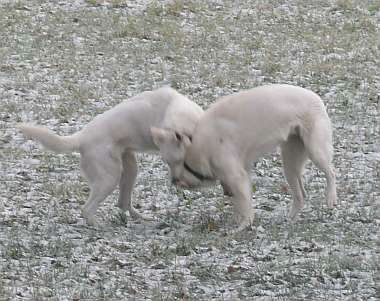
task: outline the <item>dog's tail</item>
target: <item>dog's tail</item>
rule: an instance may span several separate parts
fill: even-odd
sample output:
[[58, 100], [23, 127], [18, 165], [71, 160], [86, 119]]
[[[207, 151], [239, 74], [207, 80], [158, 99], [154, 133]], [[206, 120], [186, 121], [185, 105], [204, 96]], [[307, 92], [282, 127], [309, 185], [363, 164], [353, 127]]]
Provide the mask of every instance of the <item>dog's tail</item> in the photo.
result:
[[80, 145], [77, 133], [71, 136], [60, 136], [56, 134], [52, 131], [45, 127], [25, 124], [18, 124], [17, 126], [22, 132], [26, 137], [37, 140], [46, 148], [55, 152], [60, 153], [70, 153], [75, 151], [79, 151], [79, 147]]

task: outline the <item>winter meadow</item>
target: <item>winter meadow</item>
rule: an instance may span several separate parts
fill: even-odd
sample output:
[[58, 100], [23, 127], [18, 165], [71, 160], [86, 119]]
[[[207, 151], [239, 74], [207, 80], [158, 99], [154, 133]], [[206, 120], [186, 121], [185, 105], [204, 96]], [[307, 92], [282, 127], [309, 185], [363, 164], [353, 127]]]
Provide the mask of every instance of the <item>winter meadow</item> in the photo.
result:
[[[152, 300], [159, 301], [260, 300], [380, 300], [380, 289], [380, 2], [376, 0], [244, 0], [159, 0], [71, 0], [0, 0], [0, 300]], [[89, 227], [84, 223], [80, 210], [88, 196], [88, 185], [80, 175], [79, 154], [55, 154], [24, 138], [16, 128], [18, 122], [30, 122], [45, 125], [61, 135], [74, 133], [99, 114], [126, 99], [147, 90], [169, 85], [196, 102], [205, 109], [220, 96], [268, 83], [287, 83], [311, 89], [322, 97], [333, 124], [338, 193], [338, 207], [327, 210], [324, 193], [325, 179], [312, 164], [308, 164], [304, 177], [307, 194], [306, 205], [297, 222], [289, 222], [287, 215], [291, 200], [278, 152], [271, 154], [252, 165], [251, 177], [256, 218], [252, 228], [233, 235], [227, 231], [234, 228], [232, 207], [219, 185], [197, 190], [178, 189], [168, 181], [168, 168], [156, 154], [138, 155], [139, 173], [133, 196], [136, 210], [154, 218], [151, 223], [134, 220], [116, 207], [118, 190], [108, 198], [96, 214], [102, 227]]]

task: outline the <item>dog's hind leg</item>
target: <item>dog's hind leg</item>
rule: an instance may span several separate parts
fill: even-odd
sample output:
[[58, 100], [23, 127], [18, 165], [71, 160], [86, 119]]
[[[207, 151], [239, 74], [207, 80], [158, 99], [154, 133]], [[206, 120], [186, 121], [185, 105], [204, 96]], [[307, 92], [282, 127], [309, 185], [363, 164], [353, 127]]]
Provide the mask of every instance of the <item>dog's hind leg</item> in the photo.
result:
[[119, 185], [120, 192], [119, 194], [118, 207], [123, 210], [128, 210], [134, 212], [133, 205], [132, 207], [131, 200], [132, 190], [137, 176], [138, 168], [135, 155], [133, 152], [126, 151], [122, 157], [122, 161], [123, 169]]
[[306, 149], [310, 158], [315, 165], [325, 174], [327, 182], [327, 204], [329, 208], [333, 208], [334, 205], [336, 205], [336, 182], [334, 169], [332, 165], [333, 154], [332, 137], [331, 127], [329, 121], [324, 119], [315, 124], [309, 135], [303, 137]]
[[281, 153], [283, 164], [284, 174], [289, 185], [292, 194], [293, 202], [289, 215], [290, 219], [295, 219], [300, 210], [304, 207], [304, 198], [306, 197], [306, 193], [303, 184], [302, 175], [305, 163], [307, 159], [307, 154], [306, 150], [302, 141], [299, 137], [295, 135], [291, 135], [286, 142], [281, 145]]
[[114, 191], [120, 179], [121, 173], [121, 160], [113, 155], [109, 154], [108, 152], [104, 152], [100, 158], [99, 154], [99, 150], [92, 155], [90, 154], [82, 154], [81, 163], [81, 168], [83, 173], [89, 182], [90, 190], [90, 195], [82, 210], [82, 213], [88, 224], [92, 225], [96, 224], [95, 214], [98, 207], [104, 199]]
[[135, 155], [132, 151], [127, 151], [123, 154], [122, 159], [123, 169], [119, 185], [120, 190], [118, 203], [118, 207], [123, 210], [128, 210], [132, 218], [150, 220], [150, 218], [143, 215], [137, 212], [132, 203], [132, 192], [135, 182], [137, 176], [138, 168]]

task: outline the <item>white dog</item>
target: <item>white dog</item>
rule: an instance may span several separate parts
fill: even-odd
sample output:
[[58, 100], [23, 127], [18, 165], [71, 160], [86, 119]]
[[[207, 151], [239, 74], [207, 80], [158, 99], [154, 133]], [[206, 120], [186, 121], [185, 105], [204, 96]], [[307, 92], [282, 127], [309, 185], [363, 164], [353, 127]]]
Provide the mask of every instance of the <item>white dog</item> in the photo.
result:
[[[327, 181], [327, 204], [330, 209], [336, 204], [336, 188], [334, 171], [331, 164], [333, 155], [332, 132], [330, 121], [320, 97], [311, 91], [299, 87], [287, 85], [268, 85], [223, 97], [209, 108], [202, 116], [195, 129], [191, 138], [185, 135], [175, 136], [172, 132], [165, 129], [152, 129], [153, 139], [160, 149], [161, 156], [169, 163], [172, 172], [173, 182], [186, 187], [195, 187], [212, 180], [219, 179], [226, 193], [232, 196], [235, 210], [241, 220], [239, 230], [250, 224], [253, 220], [253, 210], [251, 200], [250, 180], [247, 172], [250, 163], [271, 152], [279, 145], [281, 149], [284, 171], [294, 201], [290, 212], [290, 218], [295, 218], [297, 214], [304, 206], [305, 191], [303, 185], [302, 174], [306, 160], [310, 158], [317, 167], [325, 174]], [[177, 157], [177, 163], [170, 162], [172, 157]]]
[[[83, 208], [83, 215], [89, 224], [96, 224], [95, 214], [98, 207], [105, 198], [112, 193], [118, 184], [120, 189], [118, 205], [122, 210], [128, 210], [132, 217], [148, 219], [136, 211], [131, 202], [131, 195], [137, 173], [137, 166], [134, 152], [144, 152], [158, 150], [152, 139], [150, 128], [154, 126], [171, 130], [174, 136], [190, 135], [203, 111], [198, 105], [169, 87], [165, 87], [157, 90], [144, 92], [118, 105], [95, 118], [80, 131], [70, 136], [58, 136], [47, 128], [22, 124], [18, 126], [26, 136], [37, 140], [48, 149], [56, 152], [65, 153], [77, 151], [81, 153], [81, 170], [88, 181], [91, 189], [89, 198]], [[168, 158], [171, 162], [177, 162], [176, 156]]]

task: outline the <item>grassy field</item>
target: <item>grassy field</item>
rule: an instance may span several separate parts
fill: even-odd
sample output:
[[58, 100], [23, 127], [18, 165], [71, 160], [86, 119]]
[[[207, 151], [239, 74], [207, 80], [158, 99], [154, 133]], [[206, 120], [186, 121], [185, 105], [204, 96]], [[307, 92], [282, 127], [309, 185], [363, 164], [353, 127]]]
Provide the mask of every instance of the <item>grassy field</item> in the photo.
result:
[[[380, 179], [380, 1], [368, 0], [267, 1], [195, 0], [149, 1], [107, 0], [68, 1], [4, 0], [0, 5], [0, 300], [183, 300], [378, 300], [380, 296]], [[286, 216], [291, 200], [282, 174], [279, 154], [271, 154], [252, 167], [253, 200], [256, 210], [255, 228], [230, 236], [226, 231], [232, 228], [232, 208], [218, 186], [200, 191], [178, 190], [167, 181], [167, 168], [157, 155], [139, 155], [140, 170], [134, 196], [135, 204], [139, 211], [156, 218], [156, 222], [142, 224], [116, 209], [117, 192], [98, 210], [102, 228], [84, 226], [80, 210], [88, 195], [87, 183], [80, 176], [78, 154], [58, 155], [44, 150], [35, 143], [25, 140], [15, 128], [17, 122], [33, 122], [45, 125], [61, 134], [74, 133], [98, 114], [133, 95], [168, 84], [206, 108], [220, 96], [267, 83], [287, 83], [303, 86], [316, 92], [323, 98], [334, 126], [335, 165], [337, 172], [339, 206], [331, 211], [327, 210], [324, 197], [325, 180], [310, 163], [305, 174], [307, 205], [296, 223], [289, 223]]]

